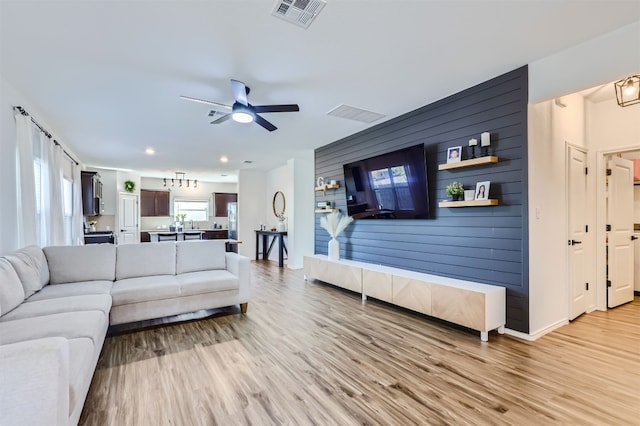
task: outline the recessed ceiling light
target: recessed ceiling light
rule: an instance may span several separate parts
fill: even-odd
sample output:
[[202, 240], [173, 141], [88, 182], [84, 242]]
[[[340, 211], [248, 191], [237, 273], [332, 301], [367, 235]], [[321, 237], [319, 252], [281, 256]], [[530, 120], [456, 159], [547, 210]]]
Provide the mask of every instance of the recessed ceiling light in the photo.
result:
[[220, 161], [224, 163], [227, 163], [229, 161], [228, 158], [228, 157], [223, 155], [223, 156], [220, 157]]
[[155, 150], [154, 149], [149, 147], [145, 149], [145, 153], [148, 155], [153, 155], [155, 154]]

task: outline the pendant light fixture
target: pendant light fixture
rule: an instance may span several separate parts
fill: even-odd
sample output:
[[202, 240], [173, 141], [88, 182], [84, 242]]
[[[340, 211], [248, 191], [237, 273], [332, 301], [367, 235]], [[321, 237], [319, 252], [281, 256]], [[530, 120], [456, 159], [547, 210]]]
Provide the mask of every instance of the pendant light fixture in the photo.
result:
[[624, 107], [640, 103], [640, 75], [634, 75], [620, 80], [614, 83], [618, 105]]
[[[185, 179], [187, 173], [183, 172], [175, 172], [175, 178], [170, 178], [171, 184], [169, 186], [174, 187], [177, 180], [179, 187], [183, 187], [183, 181], [185, 182], [186, 188], [190, 187], [191, 180], [189, 179]], [[163, 181], [163, 186], [167, 188], [168, 182], [168, 178], [164, 178]], [[193, 180], [193, 188], [197, 188], [198, 181], [197, 180]]]

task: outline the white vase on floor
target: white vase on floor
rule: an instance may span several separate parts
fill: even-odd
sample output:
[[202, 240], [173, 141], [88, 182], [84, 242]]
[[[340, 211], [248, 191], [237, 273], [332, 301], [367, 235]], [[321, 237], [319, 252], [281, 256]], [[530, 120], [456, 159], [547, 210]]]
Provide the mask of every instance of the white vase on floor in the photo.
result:
[[332, 238], [328, 243], [328, 259], [331, 260], [335, 261], [339, 260], [340, 254], [340, 245], [338, 240], [334, 238]]

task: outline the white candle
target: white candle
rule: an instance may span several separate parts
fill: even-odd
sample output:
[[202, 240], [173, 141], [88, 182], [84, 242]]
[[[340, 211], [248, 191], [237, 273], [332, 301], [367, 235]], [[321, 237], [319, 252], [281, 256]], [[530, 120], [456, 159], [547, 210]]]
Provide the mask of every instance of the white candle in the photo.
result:
[[490, 133], [488, 132], [483, 132], [481, 135], [481, 146], [484, 147], [489, 146], [490, 144]]
[[473, 138], [469, 140], [469, 146], [477, 146], [478, 142], [477, 139]]

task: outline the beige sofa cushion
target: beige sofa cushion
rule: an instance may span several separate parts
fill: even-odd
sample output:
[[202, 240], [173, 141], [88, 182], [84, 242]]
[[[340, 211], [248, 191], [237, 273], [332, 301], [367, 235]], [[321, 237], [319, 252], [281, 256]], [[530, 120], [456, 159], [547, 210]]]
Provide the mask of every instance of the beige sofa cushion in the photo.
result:
[[36, 245], [30, 245], [6, 256], [7, 260], [11, 263], [20, 279], [25, 293], [25, 298], [27, 298], [39, 290], [44, 286], [49, 283], [49, 269], [47, 260], [42, 249]]
[[88, 281], [86, 282], [78, 282], [56, 285], [50, 285], [46, 286], [26, 300], [28, 302], [74, 296], [78, 296], [96, 294], [100, 294], [109, 295], [114, 281]]
[[46, 247], [43, 249], [49, 265], [50, 279], [50, 284], [58, 284], [88, 281], [102, 280], [113, 281], [115, 278], [115, 271], [116, 249], [113, 244], [91, 244], [82, 246], [56, 246]]
[[0, 321], [8, 321], [67, 312], [88, 311], [99, 311], [108, 316], [111, 306], [111, 296], [108, 294], [91, 294], [93, 295], [72, 296], [36, 301], [32, 301], [28, 300], [1, 318]]
[[177, 274], [200, 271], [217, 270], [226, 268], [225, 255], [225, 240], [203, 240], [201, 241], [181, 241], [176, 243], [176, 248], [177, 252], [176, 259], [176, 268]]
[[52, 338], [33, 340], [0, 346], [0, 425], [69, 425], [69, 347], [68, 340], [62, 337], [52, 337]]
[[0, 345], [35, 339], [60, 336], [69, 339], [86, 337], [91, 339], [96, 346], [102, 343], [108, 324], [108, 319], [101, 311], [85, 311], [81, 312], [68, 312], [22, 319], [12, 321], [0, 322]]
[[5, 258], [0, 258], [0, 316], [5, 315], [22, 303], [25, 297], [23, 286], [15, 270], [9, 261]]
[[154, 300], [176, 298], [180, 296], [180, 287], [175, 275], [159, 275], [154, 276], [130, 278], [116, 281], [111, 292], [114, 306], [143, 302]]
[[94, 371], [95, 366], [93, 361], [95, 357], [95, 351], [94, 344], [90, 338], [75, 338], [68, 340], [69, 348], [69, 414], [74, 411], [78, 403], [84, 403], [86, 396], [84, 390], [87, 379], [93, 376], [92, 372]]
[[176, 271], [176, 244], [172, 242], [158, 242], [156, 243], [134, 244], [126, 244], [117, 246], [116, 267], [116, 280], [122, 280], [128, 278], [162, 275], [175, 275]]
[[226, 270], [214, 270], [210, 271], [202, 271], [186, 273], [175, 276], [180, 284], [180, 292], [181, 296], [209, 293], [230, 290], [238, 290], [239, 286], [239, 279]]

